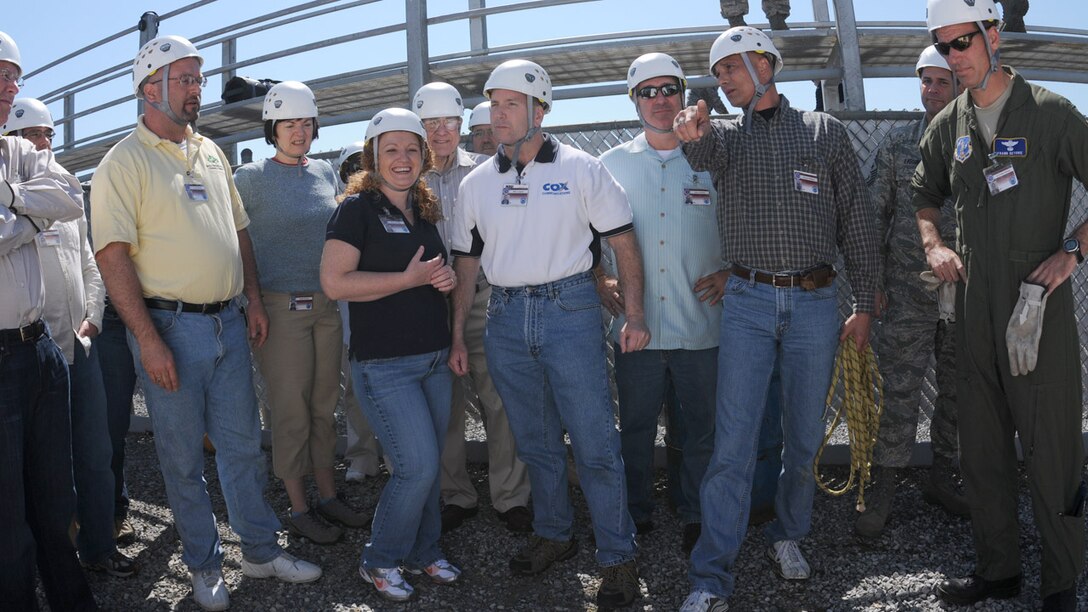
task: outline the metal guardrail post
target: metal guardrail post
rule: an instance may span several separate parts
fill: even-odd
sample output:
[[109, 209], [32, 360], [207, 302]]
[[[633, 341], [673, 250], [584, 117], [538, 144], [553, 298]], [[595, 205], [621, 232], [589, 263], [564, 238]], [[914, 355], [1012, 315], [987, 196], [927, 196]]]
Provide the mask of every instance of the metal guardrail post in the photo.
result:
[[[160, 19], [158, 13], [151, 11], [147, 11], [141, 17], [138, 26], [140, 34], [140, 42], [137, 52], [146, 43], [158, 36], [158, 30]], [[143, 115], [144, 110], [144, 104], [143, 100], [137, 100], [137, 116]]]
[[812, 0], [814, 19], [814, 21], [821, 22], [825, 22], [830, 21], [830, 15], [828, 7], [827, 0]]
[[853, 6], [853, 0], [834, 0], [839, 46], [842, 56], [846, 109], [854, 111], [861, 111], [866, 109], [860, 52], [860, 45]]
[[[62, 122], [64, 129], [64, 146], [66, 147], [72, 144], [75, 140], [75, 134], [74, 119], [69, 119]], [[64, 96], [64, 117], [71, 117], [75, 112], [75, 94], [69, 93]]]
[[[237, 39], [231, 38], [223, 41], [222, 46], [222, 66], [230, 66], [237, 62]], [[231, 166], [238, 166], [237, 149], [235, 142], [221, 147]], [[221, 74], [221, 86], [225, 88], [226, 83], [236, 75], [236, 69], [226, 69]]]
[[[488, 45], [487, 40], [487, 34], [486, 17], [469, 18], [470, 43], [472, 51], [477, 51], [486, 49]], [[470, 10], [485, 8], [486, 0], [468, 0], [468, 5]]]
[[408, 87], [408, 94], [409, 98], [421, 87], [430, 81], [427, 15], [427, 5], [426, 0], [405, 0], [406, 6], [405, 16], [406, 20], [406, 28]]

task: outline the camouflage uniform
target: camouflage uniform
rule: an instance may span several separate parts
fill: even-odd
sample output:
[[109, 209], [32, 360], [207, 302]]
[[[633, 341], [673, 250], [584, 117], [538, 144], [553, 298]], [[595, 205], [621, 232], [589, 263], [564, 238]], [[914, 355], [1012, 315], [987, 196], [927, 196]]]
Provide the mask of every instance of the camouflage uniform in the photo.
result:
[[[746, 15], [749, 11], [748, 0], [720, 0], [721, 13], [724, 18], [737, 17]], [[761, 0], [762, 8], [765, 15], [769, 18], [772, 16], [781, 16], [784, 18], [790, 16], [790, 5], [789, 0]]]
[[[874, 458], [876, 465], [899, 468], [907, 465], [916, 436], [921, 389], [931, 355], [935, 354], [938, 394], [930, 430], [933, 453], [950, 461], [956, 457], [957, 443], [955, 388], [954, 322], [940, 321], [936, 291], [927, 291], [918, 274], [929, 269], [915, 218], [910, 181], [920, 159], [919, 145], [925, 126], [923, 119], [890, 131], [878, 152], [875, 165], [869, 178], [873, 202], [877, 206], [884, 270], [880, 287], [887, 299], [887, 305], [877, 329], [876, 349], [884, 385], [884, 406]], [[940, 230], [946, 244], [953, 244], [955, 235], [954, 213], [947, 203]]]

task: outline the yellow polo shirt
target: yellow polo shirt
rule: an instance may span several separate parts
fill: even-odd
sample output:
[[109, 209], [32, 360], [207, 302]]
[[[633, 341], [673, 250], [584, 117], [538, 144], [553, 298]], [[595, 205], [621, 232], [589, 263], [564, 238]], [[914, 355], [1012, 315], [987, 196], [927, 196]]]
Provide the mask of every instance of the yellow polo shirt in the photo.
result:
[[91, 195], [91, 225], [94, 245], [97, 251], [114, 242], [126, 242], [145, 296], [201, 303], [230, 300], [243, 291], [243, 277], [237, 232], [248, 226], [249, 222], [224, 154], [213, 142], [187, 129], [187, 155], [177, 143], [158, 137], [146, 127], [141, 116], [134, 132], [123, 139], [106, 154], [93, 176]]

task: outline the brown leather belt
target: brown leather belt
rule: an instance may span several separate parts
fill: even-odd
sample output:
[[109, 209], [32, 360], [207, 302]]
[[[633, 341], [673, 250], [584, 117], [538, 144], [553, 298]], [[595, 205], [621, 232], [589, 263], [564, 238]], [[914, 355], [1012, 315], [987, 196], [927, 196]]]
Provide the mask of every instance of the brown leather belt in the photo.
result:
[[833, 267], [829, 265], [823, 265], [797, 274], [781, 273], [767, 273], [757, 271], [735, 264], [732, 267], [732, 274], [744, 280], [754, 280], [760, 283], [771, 285], [777, 288], [786, 288], [799, 287], [807, 291], [825, 287], [832, 284], [837, 274]]

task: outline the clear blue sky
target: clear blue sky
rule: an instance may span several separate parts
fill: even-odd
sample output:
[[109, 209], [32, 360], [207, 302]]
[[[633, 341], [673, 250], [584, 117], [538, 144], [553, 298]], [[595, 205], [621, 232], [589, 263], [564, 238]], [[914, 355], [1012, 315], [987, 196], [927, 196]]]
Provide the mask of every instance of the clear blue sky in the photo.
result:
[[[490, 46], [572, 36], [659, 28], [724, 25], [715, 0], [605, 0], [491, 17], [487, 26]], [[156, 11], [161, 15], [192, 3], [188, 0], [114, 0], [89, 4], [81, 0], [50, 1], [48, 11], [20, 11], [8, 6], [1, 29], [12, 35], [20, 46], [25, 67], [30, 70], [136, 23], [143, 11]], [[404, 0], [382, 1], [249, 36], [239, 43], [238, 59], [250, 58], [284, 48], [404, 21]], [[405, 60], [404, 35], [399, 33], [242, 69], [239, 73], [247, 76], [302, 80]], [[235, 0], [220, 0], [163, 22], [159, 31], [192, 37], [261, 14], [298, 4], [299, 0], [268, 0], [258, 3]], [[36, 97], [115, 63], [130, 62], [138, 47], [138, 35], [134, 33], [86, 53], [27, 82], [20, 96]], [[557, 102], [545, 125], [635, 119], [630, 104], [624, 97], [612, 97]], [[1058, 26], [1088, 30], [1088, 17], [1082, 0], [1035, 0], [1026, 18], [1030, 30], [1032, 25]], [[919, 106], [915, 84], [909, 79], [867, 79], [865, 88], [869, 109], [914, 109]], [[857, 21], [924, 21], [925, 0], [854, 0]], [[467, 26], [464, 21], [430, 27], [429, 40], [431, 56], [465, 50], [469, 47]], [[128, 103], [114, 110], [93, 115], [77, 125], [77, 137], [134, 120], [136, 103]], [[131, 93], [131, 79], [127, 76], [77, 96], [77, 109], [81, 110]], [[331, 150], [362, 137], [364, 127], [358, 124], [323, 130], [313, 150]], [[1043, 84], [1071, 99], [1083, 111], [1088, 111], [1088, 85], [1047, 83]], [[782, 84], [779, 88], [803, 108], [812, 104], [812, 85], [806, 82]], [[431, 16], [466, 10], [468, 0], [428, 0]], [[807, 0], [794, 0], [790, 22], [812, 21], [812, 3]], [[205, 104], [216, 100], [223, 89], [219, 79], [212, 79], [204, 94]], [[749, 23], [765, 22], [757, 0], [750, 0]], [[220, 66], [219, 47], [206, 49], [207, 68]], [[258, 158], [271, 153], [263, 142], [249, 142]], [[705, 66], [685, 66], [690, 75], [705, 73]], [[55, 117], [63, 115], [61, 102], [49, 105]], [[509, 4], [511, 0], [488, 0], [488, 7]], [[480, 92], [461, 92], [468, 98]]]

